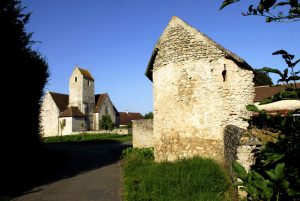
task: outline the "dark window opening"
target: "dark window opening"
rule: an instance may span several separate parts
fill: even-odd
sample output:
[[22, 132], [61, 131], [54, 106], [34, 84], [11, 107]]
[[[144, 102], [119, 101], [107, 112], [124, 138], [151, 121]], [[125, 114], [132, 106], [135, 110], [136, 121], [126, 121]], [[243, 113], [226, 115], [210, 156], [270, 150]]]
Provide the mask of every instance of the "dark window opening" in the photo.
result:
[[77, 82], [77, 77], [75, 75], [75, 82]]

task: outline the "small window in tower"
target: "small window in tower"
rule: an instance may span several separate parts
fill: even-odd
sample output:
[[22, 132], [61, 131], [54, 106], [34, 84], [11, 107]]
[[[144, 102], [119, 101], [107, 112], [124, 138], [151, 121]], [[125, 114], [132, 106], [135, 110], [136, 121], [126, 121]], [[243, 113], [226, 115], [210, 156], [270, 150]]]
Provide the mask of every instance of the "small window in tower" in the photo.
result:
[[75, 76], [75, 82], [77, 82], [77, 76]]
[[90, 86], [90, 80], [88, 80], [88, 86]]

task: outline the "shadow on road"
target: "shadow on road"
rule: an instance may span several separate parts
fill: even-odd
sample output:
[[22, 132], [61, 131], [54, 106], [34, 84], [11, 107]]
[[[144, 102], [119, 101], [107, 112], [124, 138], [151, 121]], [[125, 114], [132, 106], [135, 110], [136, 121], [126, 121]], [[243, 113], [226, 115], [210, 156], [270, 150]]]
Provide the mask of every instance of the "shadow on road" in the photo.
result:
[[130, 143], [126, 143], [110, 140], [94, 140], [96, 141], [68, 143], [44, 144], [41, 152], [37, 158], [33, 161], [22, 160], [19, 165], [19, 169], [23, 174], [15, 174], [20, 178], [13, 178], [9, 181], [12, 183], [7, 185], [10, 189], [1, 188], [5, 196], [17, 196], [21, 194], [26, 194], [42, 190], [34, 188], [35, 187], [48, 184], [80, 174], [117, 162], [121, 156], [122, 150], [132, 145]]

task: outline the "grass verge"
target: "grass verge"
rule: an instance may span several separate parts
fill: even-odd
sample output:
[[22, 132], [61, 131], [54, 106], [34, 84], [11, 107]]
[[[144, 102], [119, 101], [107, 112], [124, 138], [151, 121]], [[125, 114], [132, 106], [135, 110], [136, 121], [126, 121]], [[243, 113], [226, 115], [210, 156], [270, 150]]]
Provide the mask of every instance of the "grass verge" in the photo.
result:
[[132, 136], [131, 134], [127, 135], [109, 134], [88, 134], [84, 133], [82, 134], [75, 135], [57, 136], [49, 137], [45, 137], [42, 139], [43, 143], [59, 143], [64, 142], [62, 143], [71, 142], [76, 142], [95, 141], [100, 141], [109, 140], [121, 142], [131, 141], [132, 140]]
[[130, 153], [126, 153], [124, 157], [123, 167], [124, 171], [125, 195], [125, 201], [142, 201], [146, 200], [161, 201], [200, 201], [229, 200], [229, 186], [228, 177], [218, 164], [213, 161], [213, 160], [196, 157], [196, 158], [182, 160], [174, 163], [168, 162], [156, 163], [153, 161], [153, 157], [149, 157], [148, 151], [135, 149], [131, 149]]

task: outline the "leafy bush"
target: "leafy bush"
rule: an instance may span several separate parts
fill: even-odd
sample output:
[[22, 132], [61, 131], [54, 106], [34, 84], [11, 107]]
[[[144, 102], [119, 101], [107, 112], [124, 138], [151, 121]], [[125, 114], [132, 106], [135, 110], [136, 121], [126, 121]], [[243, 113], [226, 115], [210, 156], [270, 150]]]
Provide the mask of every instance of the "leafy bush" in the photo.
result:
[[291, 91], [288, 89], [286, 90], [285, 90], [275, 94], [271, 97], [269, 97], [260, 102], [260, 105], [266, 104], [282, 100], [289, 99], [298, 99], [298, 94], [300, 90], [298, 89]]
[[101, 129], [109, 130], [113, 130], [114, 129], [114, 125], [112, 121], [110, 116], [108, 115], [102, 115], [102, 117], [100, 121], [100, 125]]
[[128, 148], [124, 150], [123, 150], [122, 154], [122, 158], [126, 159], [127, 158], [132, 156], [130, 155], [137, 155], [145, 159], [152, 160], [154, 160], [154, 148], [136, 148], [130, 147]]
[[[291, 112], [285, 117], [276, 118], [268, 115], [263, 111], [258, 111], [260, 114], [263, 122], [269, 127], [278, 129], [281, 133], [278, 138], [276, 143], [272, 142], [267, 143], [263, 148], [255, 152], [256, 162], [255, 164], [248, 173], [239, 165], [235, 164], [234, 167], [238, 177], [243, 181], [240, 183], [235, 184], [237, 185], [241, 185], [243, 190], [245, 190], [251, 200], [300, 200], [300, 167], [299, 163], [300, 159], [300, 117], [293, 117]], [[256, 111], [257, 108], [248, 106], [247, 109], [251, 109], [251, 111]], [[277, 125], [270, 123], [270, 122], [280, 121]]]

